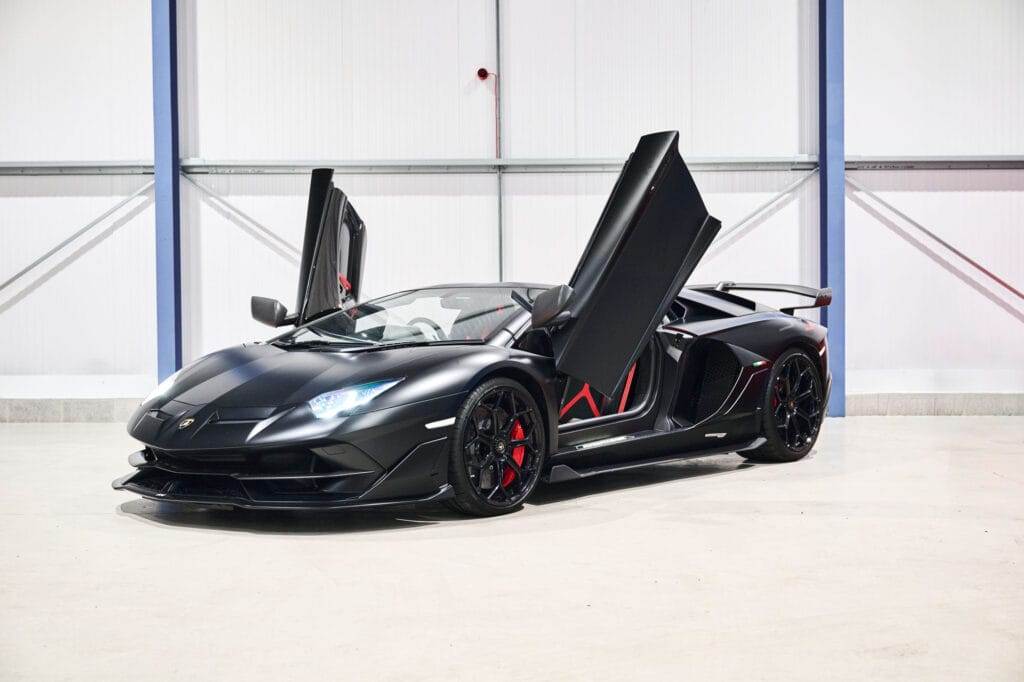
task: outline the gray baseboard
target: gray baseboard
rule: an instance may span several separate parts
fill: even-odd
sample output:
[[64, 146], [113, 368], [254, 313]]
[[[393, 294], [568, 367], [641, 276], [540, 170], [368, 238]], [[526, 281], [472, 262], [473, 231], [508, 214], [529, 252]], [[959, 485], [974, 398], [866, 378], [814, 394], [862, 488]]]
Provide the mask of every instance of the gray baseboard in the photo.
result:
[[107, 422], [124, 423], [141, 401], [138, 397], [127, 399], [0, 399], [0, 423], [7, 422]]
[[[1024, 415], [1024, 394], [984, 393], [893, 393], [889, 394], [856, 394], [847, 396], [847, 416], [946, 415]], [[125, 423], [141, 399], [0, 399], [0, 423], [9, 422], [104, 422]]]
[[854, 394], [846, 396], [846, 412], [848, 416], [932, 415], [945, 416], [962, 415], [993, 416], [1024, 415], [1024, 394], [1016, 393], [887, 393], [883, 394]]

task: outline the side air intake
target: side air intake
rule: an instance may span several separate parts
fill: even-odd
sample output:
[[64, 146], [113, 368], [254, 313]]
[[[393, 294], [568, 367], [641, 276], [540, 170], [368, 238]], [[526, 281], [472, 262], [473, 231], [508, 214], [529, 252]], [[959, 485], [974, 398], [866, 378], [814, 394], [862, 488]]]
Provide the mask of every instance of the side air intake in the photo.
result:
[[675, 413], [676, 420], [682, 424], [691, 424], [699, 422], [716, 412], [725, 401], [738, 376], [740, 369], [739, 362], [727, 345], [718, 342], [697, 340], [688, 350], [684, 363], [683, 375], [677, 399]]

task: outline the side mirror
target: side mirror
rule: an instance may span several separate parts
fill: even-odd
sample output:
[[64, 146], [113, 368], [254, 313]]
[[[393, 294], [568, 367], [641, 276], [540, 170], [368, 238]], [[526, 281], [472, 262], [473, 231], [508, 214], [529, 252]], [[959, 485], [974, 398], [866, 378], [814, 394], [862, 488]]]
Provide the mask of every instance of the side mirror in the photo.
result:
[[284, 305], [275, 299], [253, 296], [251, 299], [251, 314], [254, 319], [264, 324], [274, 327], [279, 327], [286, 323], [287, 311]]
[[569, 320], [572, 312], [566, 309], [574, 290], [566, 285], [560, 285], [543, 291], [534, 299], [532, 311], [532, 326], [536, 328], [556, 326]]

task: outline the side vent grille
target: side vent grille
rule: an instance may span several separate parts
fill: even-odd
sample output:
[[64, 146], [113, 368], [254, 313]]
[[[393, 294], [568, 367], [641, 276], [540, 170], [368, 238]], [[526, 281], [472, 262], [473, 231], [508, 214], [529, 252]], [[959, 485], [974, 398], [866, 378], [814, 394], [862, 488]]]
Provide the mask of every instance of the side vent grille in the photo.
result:
[[699, 422], [717, 411], [725, 401], [738, 375], [740, 368], [735, 356], [726, 345], [719, 342], [697, 340], [686, 353], [675, 412], [675, 419], [683, 425]]
[[707, 354], [702, 381], [698, 396], [696, 415], [696, 420], [700, 421], [715, 412], [725, 400], [738, 375], [739, 366], [733, 353], [725, 346], [721, 344], [713, 344]]

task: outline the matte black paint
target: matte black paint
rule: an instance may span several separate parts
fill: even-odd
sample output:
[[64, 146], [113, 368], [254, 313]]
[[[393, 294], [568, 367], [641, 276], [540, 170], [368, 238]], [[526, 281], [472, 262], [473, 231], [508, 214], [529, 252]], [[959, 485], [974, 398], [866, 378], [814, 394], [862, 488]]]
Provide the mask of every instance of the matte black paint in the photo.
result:
[[[493, 375], [505, 374], [525, 384], [545, 409], [549, 435], [547, 477], [556, 482], [620, 467], [751, 447], [761, 434], [759, 407], [772, 362], [790, 347], [800, 346], [816, 359], [827, 386], [829, 374], [824, 349], [825, 329], [815, 323], [757, 306], [743, 306], [686, 288], [673, 309], [701, 309], [694, 323], [681, 318], [664, 322], [653, 337], [655, 377], [645, 401], [629, 413], [567, 424], [556, 429], [560, 379], [552, 359], [512, 347], [516, 338], [529, 327], [529, 313], [524, 312], [486, 344], [423, 346], [363, 351], [288, 349], [266, 344], [244, 345], [213, 353], [182, 371], [171, 395], [158, 397], [141, 405], [130, 418], [129, 433], [148, 447], [133, 460], [140, 470], [115, 482], [115, 486], [157, 499], [225, 504], [253, 508], [336, 508], [433, 501], [449, 497], [446, 448], [450, 427], [427, 429], [425, 424], [451, 418], [472, 388]], [[680, 376], [696, 343], [723, 344], [741, 367], [733, 387], [711, 415], [696, 424], [682, 423], [674, 416]], [[336, 478], [315, 479], [322, 490], [313, 494], [267, 493], [275, 473], [254, 479], [253, 463], [295, 449], [307, 451]], [[403, 378], [397, 386], [376, 398], [365, 413], [325, 420], [315, 419], [305, 401], [325, 391], [384, 378]], [[236, 494], [213, 494], [204, 482], [212, 463], [189, 471], [174, 468], [173, 457], [215, 458], [221, 452], [248, 458], [227, 475]], [[144, 485], [147, 475], [187, 482], [157, 491]], [[185, 419], [194, 419], [188, 427], [179, 428]], [[601, 440], [627, 438], [604, 445]]]
[[673, 297], [677, 295], [720, 228], [720, 223], [709, 215], [692, 178], [678, 151], [678, 132], [672, 131], [643, 136], [623, 169], [569, 284], [574, 290], [568, 306], [569, 321], [552, 333], [555, 363], [559, 370], [588, 383], [606, 395], [615, 394], [622, 386], [626, 376]]

